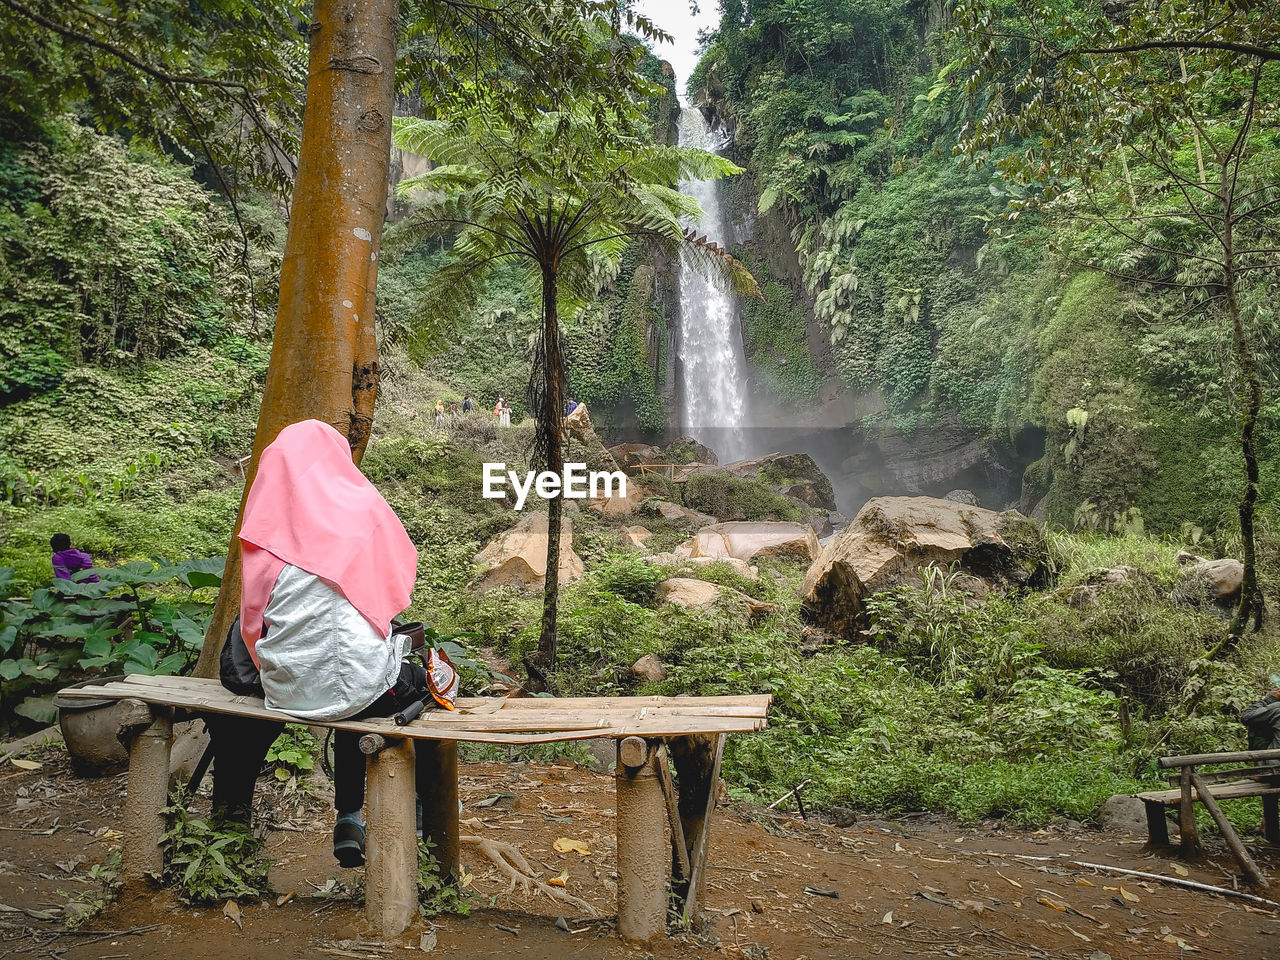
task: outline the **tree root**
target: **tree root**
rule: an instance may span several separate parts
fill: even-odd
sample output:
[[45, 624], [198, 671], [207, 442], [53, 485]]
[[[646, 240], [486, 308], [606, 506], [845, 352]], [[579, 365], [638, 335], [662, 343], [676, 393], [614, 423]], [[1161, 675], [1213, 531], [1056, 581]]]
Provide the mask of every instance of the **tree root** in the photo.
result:
[[472, 844], [510, 881], [506, 893], [514, 892], [518, 886], [524, 894], [541, 892], [553, 899], [578, 909], [584, 916], [593, 917], [597, 916], [596, 910], [587, 902], [561, 889], [547, 885], [535, 873], [528, 861], [513, 844], [472, 835], [459, 836], [460, 842]]

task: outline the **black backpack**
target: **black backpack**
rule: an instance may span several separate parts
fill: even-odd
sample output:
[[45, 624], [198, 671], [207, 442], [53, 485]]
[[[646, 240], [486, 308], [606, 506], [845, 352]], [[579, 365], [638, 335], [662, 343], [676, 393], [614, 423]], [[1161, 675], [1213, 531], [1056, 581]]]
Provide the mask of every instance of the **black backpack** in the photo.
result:
[[259, 670], [250, 655], [240, 630], [240, 619], [238, 615], [231, 625], [220, 655], [220, 681], [223, 687], [235, 694], [244, 696], [265, 697]]

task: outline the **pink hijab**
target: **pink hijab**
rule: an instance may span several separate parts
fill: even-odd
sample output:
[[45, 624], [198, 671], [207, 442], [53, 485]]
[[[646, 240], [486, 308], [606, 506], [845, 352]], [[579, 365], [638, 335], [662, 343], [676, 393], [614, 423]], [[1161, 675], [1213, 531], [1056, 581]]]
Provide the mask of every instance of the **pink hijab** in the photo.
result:
[[332, 584], [384, 637], [389, 635], [391, 618], [407, 607], [416, 578], [417, 552], [395, 513], [352, 461], [347, 440], [331, 426], [313, 419], [287, 425], [263, 452], [246, 503], [240, 538], [243, 553], [241, 632], [256, 663], [256, 644], [262, 633], [264, 612], [279, 573], [286, 564], [296, 566]]

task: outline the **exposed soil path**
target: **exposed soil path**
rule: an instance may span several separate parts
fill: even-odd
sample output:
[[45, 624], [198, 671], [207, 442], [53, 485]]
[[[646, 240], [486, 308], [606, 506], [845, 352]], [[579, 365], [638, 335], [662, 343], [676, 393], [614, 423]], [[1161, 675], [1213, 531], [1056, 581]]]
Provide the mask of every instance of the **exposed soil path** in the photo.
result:
[[[220, 906], [185, 908], [168, 891], [131, 891], [73, 933], [64, 930], [65, 895], [86, 891], [85, 871], [111, 853], [125, 778], [75, 778], [60, 750], [46, 750], [38, 771], [0, 765], [0, 956], [82, 959], [251, 957], [257, 959], [419, 956], [423, 933], [437, 940], [433, 955], [450, 958], [658, 958], [733, 957], [787, 960], [864, 957], [1203, 958], [1280, 958], [1280, 915], [1240, 901], [1081, 869], [1066, 862], [1079, 859], [1166, 875], [1231, 887], [1234, 865], [1210, 835], [1211, 856], [1191, 865], [1144, 853], [1142, 839], [1075, 827], [1043, 831], [959, 826], [935, 819], [865, 820], [843, 829], [749, 808], [720, 809], [713, 829], [707, 928], [635, 948], [620, 943], [609, 919], [615, 908], [613, 788], [611, 776], [574, 767], [487, 763], [463, 766], [464, 832], [514, 842], [546, 879], [568, 871], [566, 889], [594, 906], [600, 918], [566, 917], [570, 933], [555, 927], [564, 910], [546, 898], [506, 892], [506, 883], [471, 846], [462, 850], [476, 896], [472, 916], [423, 921], [392, 944], [364, 940], [361, 908], [348, 899], [316, 897], [340, 872], [328, 850], [332, 816], [323, 802], [264, 787], [261, 804], [277, 827], [268, 837], [277, 899], [242, 905], [239, 927]], [[1280, 875], [1280, 857], [1255, 838], [1250, 845], [1267, 874]], [[560, 854], [552, 848], [559, 836], [587, 842], [589, 854]], [[805, 892], [805, 886], [837, 892], [838, 899]]]

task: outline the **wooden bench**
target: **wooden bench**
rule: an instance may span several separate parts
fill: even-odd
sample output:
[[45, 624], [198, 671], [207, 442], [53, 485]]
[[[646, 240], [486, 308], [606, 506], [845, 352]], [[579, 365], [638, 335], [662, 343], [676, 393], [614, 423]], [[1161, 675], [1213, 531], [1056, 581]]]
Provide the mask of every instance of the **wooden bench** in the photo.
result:
[[[432, 837], [442, 873], [454, 874], [459, 859], [457, 744], [462, 741], [525, 744], [607, 737], [617, 741], [616, 800], [618, 933], [627, 940], [648, 940], [665, 931], [668, 903], [668, 877], [687, 923], [697, 920], [706, 868], [707, 846], [725, 734], [763, 729], [771, 697], [763, 696], [461, 699], [456, 712], [430, 710], [407, 726], [396, 726], [390, 718], [311, 724], [359, 732], [368, 767], [365, 893], [367, 918], [381, 937], [398, 936], [416, 914], [415, 740], [433, 741], [433, 749], [418, 751], [433, 767], [434, 794], [422, 798], [424, 832]], [[129, 704], [120, 733], [129, 750], [128, 790], [123, 817], [123, 879], [134, 882], [160, 874], [172, 722], [212, 712], [293, 723], [297, 718], [265, 708], [261, 698], [235, 696], [213, 679], [134, 676], [103, 685], [61, 691], [64, 697], [115, 698]], [[677, 794], [668, 758], [680, 786]]]
[[[1272, 844], [1280, 844], [1280, 766], [1266, 766], [1261, 761], [1280, 760], [1280, 750], [1263, 750], [1191, 755], [1159, 758], [1161, 768], [1178, 771], [1168, 776], [1173, 789], [1136, 794], [1145, 803], [1150, 845], [1166, 847], [1170, 845], [1165, 808], [1178, 807], [1181, 855], [1189, 858], [1199, 854], [1200, 844], [1194, 809], [1197, 800], [1204, 805], [1217, 824], [1246, 877], [1252, 882], [1265, 888], [1267, 881], [1221, 810], [1219, 801], [1259, 796], [1262, 800], [1265, 838]], [[1197, 767], [1224, 764], [1252, 764], [1250, 766], [1208, 771], [1197, 771]]]

